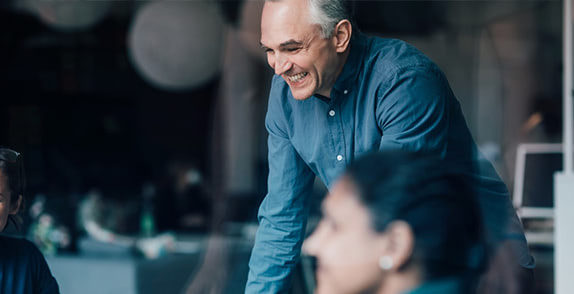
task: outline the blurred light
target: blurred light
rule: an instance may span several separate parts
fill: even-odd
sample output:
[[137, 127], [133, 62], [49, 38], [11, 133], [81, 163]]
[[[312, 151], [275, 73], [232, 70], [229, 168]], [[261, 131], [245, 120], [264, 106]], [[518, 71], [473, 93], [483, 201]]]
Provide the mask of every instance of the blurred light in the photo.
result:
[[161, 89], [174, 91], [185, 90], [199, 86], [209, 81], [220, 71], [221, 61], [224, 22], [215, 3], [202, 1], [170, 1], [166, 2], [151, 2], [138, 11], [130, 29], [128, 44], [131, 59], [138, 72], [151, 84]]
[[104, 19], [109, 10], [111, 1], [62, 0], [26, 0], [22, 3], [24, 8], [34, 14], [47, 25], [57, 30], [64, 31], [76, 31], [88, 29]]

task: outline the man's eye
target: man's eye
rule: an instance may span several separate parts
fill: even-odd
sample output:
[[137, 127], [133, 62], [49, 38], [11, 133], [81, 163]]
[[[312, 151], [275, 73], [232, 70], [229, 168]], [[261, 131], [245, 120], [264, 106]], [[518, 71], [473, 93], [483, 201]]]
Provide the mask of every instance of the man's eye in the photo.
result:
[[295, 52], [299, 50], [301, 48], [290, 48], [286, 49], [288, 52]]

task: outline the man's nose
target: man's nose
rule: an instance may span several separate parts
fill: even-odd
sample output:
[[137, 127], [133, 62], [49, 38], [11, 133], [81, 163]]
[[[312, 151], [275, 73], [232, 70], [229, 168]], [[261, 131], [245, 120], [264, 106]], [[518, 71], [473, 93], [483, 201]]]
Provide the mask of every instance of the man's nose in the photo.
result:
[[286, 72], [291, 68], [291, 63], [288, 59], [281, 55], [279, 55], [276, 57], [274, 70], [275, 70], [275, 74], [280, 75], [281, 75]]

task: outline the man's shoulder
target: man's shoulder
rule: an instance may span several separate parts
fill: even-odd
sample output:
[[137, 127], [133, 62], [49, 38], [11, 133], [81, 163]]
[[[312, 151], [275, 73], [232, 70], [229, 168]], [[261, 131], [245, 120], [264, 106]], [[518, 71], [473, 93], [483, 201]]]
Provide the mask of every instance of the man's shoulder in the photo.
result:
[[368, 39], [368, 47], [365, 58], [366, 68], [371, 71], [381, 74], [393, 75], [402, 70], [412, 68], [429, 69], [438, 70], [438, 68], [433, 61], [422, 52], [412, 45], [402, 40], [390, 38], [383, 38], [375, 36], [370, 36]]

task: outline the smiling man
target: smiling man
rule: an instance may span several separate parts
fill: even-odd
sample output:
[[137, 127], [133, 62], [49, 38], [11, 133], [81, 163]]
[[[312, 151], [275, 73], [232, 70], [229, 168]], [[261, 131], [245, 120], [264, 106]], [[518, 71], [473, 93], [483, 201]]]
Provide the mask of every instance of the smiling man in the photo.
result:
[[[306, 100], [316, 93], [325, 97], [330, 97], [330, 93], [336, 80], [344, 65], [349, 52], [348, 47], [352, 31], [350, 22], [346, 20], [337, 26], [336, 36], [329, 38], [334, 32], [334, 24], [329, 23], [326, 33], [320, 25], [309, 25], [313, 18], [322, 18], [317, 7], [312, 7], [313, 14], [308, 13], [310, 8], [308, 1], [266, 2], [262, 16], [262, 32], [261, 45], [267, 54], [269, 65], [275, 70], [275, 74], [282, 77], [289, 86], [292, 96], [297, 100]], [[337, 3], [327, 3], [327, 5], [336, 5]]]
[[378, 150], [397, 149], [430, 153], [464, 167], [468, 172], [467, 178], [476, 188], [491, 247], [494, 251], [501, 242], [511, 242], [514, 249], [516, 262], [526, 268], [533, 268], [533, 262], [527, 248], [522, 227], [511, 204], [506, 187], [489, 162], [480, 155], [465, 122], [460, 106], [441, 70], [423, 54], [413, 47], [399, 40], [368, 37], [354, 30], [343, 0], [281, 0], [265, 2], [262, 14], [261, 27], [261, 46], [266, 51], [269, 64], [275, 71], [270, 94], [267, 117], [269, 164], [268, 193], [259, 209], [259, 227], [250, 261], [246, 293], [286, 293], [290, 286], [291, 274], [298, 261], [309, 209], [309, 199], [313, 181], [316, 175], [329, 187], [344, 170], [346, 165], [362, 154]]

